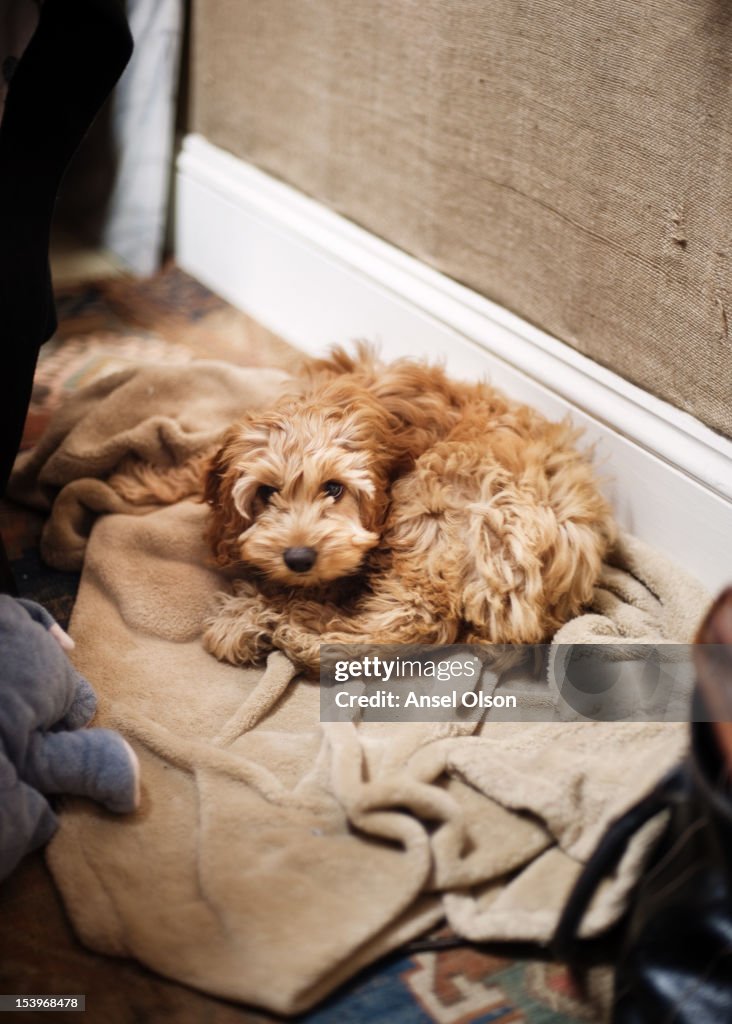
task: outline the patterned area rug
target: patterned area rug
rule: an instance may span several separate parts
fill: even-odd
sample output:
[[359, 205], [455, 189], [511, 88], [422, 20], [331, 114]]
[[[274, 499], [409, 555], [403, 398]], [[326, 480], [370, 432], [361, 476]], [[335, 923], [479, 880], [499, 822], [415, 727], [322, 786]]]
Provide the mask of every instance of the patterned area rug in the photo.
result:
[[[87, 383], [131, 363], [217, 358], [243, 365], [269, 365], [293, 369], [301, 357], [298, 352], [171, 265], [150, 280], [118, 278], [71, 287], [58, 293], [59, 330], [41, 352], [23, 446], [32, 447], [64, 396]], [[309, 1024], [493, 1024], [556, 1024], [598, 1020], [601, 997], [581, 997], [566, 968], [540, 959], [537, 951], [489, 950], [454, 944], [454, 937], [445, 932], [429, 936], [368, 969], [299, 1021]], [[158, 1024], [161, 1020], [189, 1024], [263, 1024], [276, 1017], [211, 998], [155, 975], [134, 962], [103, 957], [83, 949], [72, 933], [41, 853], [28, 858], [0, 888], [0, 993], [86, 994], [87, 1011], [80, 1020], [118, 1024]], [[40, 562], [37, 547], [42, 518], [6, 501], [0, 504], [0, 526], [21, 595], [39, 600], [66, 626], [78, 587], [78, 575], [51, 570]], [[293, 936], [293, 942], [307, 941], [307, 936]]]

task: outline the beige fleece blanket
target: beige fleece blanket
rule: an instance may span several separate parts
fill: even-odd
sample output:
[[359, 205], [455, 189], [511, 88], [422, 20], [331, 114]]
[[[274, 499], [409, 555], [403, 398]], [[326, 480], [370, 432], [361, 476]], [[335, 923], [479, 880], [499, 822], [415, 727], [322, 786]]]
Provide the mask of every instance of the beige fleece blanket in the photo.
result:
[[[582, 723], [320, 723], [318, 684], [298, 679], [284, 655], [272, 654], [264, 671], [226, 666], [205, 653], [200, 642], [200, 621], [225, 579], [209, 567], [201, 536], [206, 509], [193, 501], [134, 516], [101, 480], [130, 450], [167, 464], [197, 450], [246, 407], [270, 400], [280, 385], [277, 373], [198, 362], [182, 367], [149, 367], [114, 375], [70, 399], [35, 452], [20, 459], [12, 486], [15, 497], [51, 511], [43, 538], [43, 557], [57, 566], [85, 565], [71, 627], [77, 646], [74, 659], [101, 696], [97, 723], [119, 729], [136, 748], [143, 768], [143, 801], [139, 812], [122, 820], [85, 801], [68, 801], [48, 859], [76, 931], [90, 948], [137, 959], [162, 974], [215, 994], [289, 1014], [307, 1009], [362, 966], [445, 918], [459, 934], [473, 940], [548, 940], [572, 883], [608, 822], [646, 792], [683, 752], [686, 732], [682, 725]], [[567, 625], [557, 637], [573, 643], [609, 636], [638, 641], [690, 641], [708, 598], [696, 582], [634, 539], [624, 537], [596, 592], [592, 612]], [[600, 889], [586, 923], [587, 933], [598, 932], [616, 918], [660, 822], [651, 822], [632, 844], [615, 877]]]

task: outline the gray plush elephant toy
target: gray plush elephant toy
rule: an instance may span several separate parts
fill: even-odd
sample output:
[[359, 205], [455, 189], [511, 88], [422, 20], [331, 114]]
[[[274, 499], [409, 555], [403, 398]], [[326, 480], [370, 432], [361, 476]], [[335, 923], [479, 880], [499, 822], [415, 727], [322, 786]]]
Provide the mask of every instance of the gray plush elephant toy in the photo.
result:
[[96, 711], [96, 698], [90, 685], [74, 668], [64, 652], [74, 644], [46, 610], [32, 601], [0, 595], [0, 879], [8, 876], [25, 854], [47, 842], [59, 823], [45, 795], [64, 794], [84, 796], [100, 802], [113, 812], [123, 813], [133, 811], [139, 803], [139, 765], [133, 750], [117, 732], [99, 728], [84, 729]]

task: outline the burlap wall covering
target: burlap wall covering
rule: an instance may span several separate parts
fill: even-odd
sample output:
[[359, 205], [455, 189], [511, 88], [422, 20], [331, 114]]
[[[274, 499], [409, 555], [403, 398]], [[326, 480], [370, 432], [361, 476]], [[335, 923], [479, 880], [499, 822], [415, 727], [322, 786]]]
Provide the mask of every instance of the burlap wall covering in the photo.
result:
[[316, 197], [368, 229], [518, 313], [628, 378], [732, 436], [732, 6], [719, 0], [666, 0], [662, 3], [610, 0], [575, 5], [555, 0], [368, 0], [195, 0], [192, 125], [207, 138]]

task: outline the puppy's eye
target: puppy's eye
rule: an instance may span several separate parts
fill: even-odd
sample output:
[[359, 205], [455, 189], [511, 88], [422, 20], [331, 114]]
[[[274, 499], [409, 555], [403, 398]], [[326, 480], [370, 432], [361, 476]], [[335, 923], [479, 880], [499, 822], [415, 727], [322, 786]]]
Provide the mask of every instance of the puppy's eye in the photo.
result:
[[333, 480], [329, 480], [323, 484], [322, 490], [327, 495], [337, 500], [341, 497], [344, 492], [344, 486], [340, 482]]
[[272, 486], [262, 485], [257, 489], [257, 496], [262, 503], [266, 505], [274, 494], [278, 493], [278, 489]]

